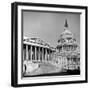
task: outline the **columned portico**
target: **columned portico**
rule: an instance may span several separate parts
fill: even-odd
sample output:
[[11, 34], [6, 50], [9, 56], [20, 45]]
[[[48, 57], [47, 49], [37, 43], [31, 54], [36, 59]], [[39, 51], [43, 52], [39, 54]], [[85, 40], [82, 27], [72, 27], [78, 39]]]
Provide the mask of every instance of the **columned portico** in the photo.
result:
[[23, 60], [28, 60], [33, 62], [37, 62], [41, 61], [39, 62], [43, 61], [41, 62], [47, 61], [51, 59], [51, 55], [54, 50], [48, 45], [44, 43], [45, 44], [41, 44], [37, 42], [36, 43], [31, 41], [30, 43], [29, 40], [24, 41], [26, 40], [24, 40], [23, 47]]

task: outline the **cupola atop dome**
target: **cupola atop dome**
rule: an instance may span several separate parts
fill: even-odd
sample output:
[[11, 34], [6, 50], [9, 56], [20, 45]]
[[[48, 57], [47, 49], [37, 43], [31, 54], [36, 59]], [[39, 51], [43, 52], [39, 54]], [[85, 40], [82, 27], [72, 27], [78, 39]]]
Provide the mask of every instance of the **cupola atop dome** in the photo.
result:
[[70, 31], [69, 29], [68, 31], [68, 25], [67, 20], [66, 18], [64, 28], [64, 32], [62, 32], [60, 36], [63, 38], [70, 38], [68, 37], [72, 38], [73, 36], [73, 35]]
[[64, 28], [64, 32], [61, 33], [59, 38], [58, 41], [59, 42], [63, 40], [66, 42], [71, 41], [69, 40], [73, 39], [73, 35], [68, 28], [68, 25], [67, 20], [66, 18]]
[[67, 18], [65, 21], [64, 29], [65, 31], [68, 27]]

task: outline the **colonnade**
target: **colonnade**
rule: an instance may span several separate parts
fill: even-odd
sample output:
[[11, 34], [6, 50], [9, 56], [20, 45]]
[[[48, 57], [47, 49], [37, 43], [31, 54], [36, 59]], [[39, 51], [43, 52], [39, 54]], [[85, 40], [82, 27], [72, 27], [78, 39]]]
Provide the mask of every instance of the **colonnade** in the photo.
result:
[[59, 51], [64, 51], [62, 50], [67, 51], [73, 51], [78, 47], [75, 45], [63, 45], [59, 47]]
[[51, 55], [53, 51], [51, 49], [37, 46], [30, 45], [24, 44], [23, 47], [23, 60], [36, 60], [40, 61], [47, 60], [51, 60]]
[[77, 67], [77, 68], [80, 67], [80, 57], [79, 59], [76, 55], [76, 57], [68, 57], [67, 60], [68, 65], [67, 63], [68, 66], [66, 67], [73, 69]]

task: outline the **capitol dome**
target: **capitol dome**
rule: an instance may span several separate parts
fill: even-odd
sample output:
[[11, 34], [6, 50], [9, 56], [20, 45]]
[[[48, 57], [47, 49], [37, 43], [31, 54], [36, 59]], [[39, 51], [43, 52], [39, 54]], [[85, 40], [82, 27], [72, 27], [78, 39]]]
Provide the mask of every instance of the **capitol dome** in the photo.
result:
[[57, 49], [59, 49], [60, 50], [63, 46], [63, 50], [68, 51], [69, 51], [69, 48], [71, 53], [72, 50], [76, 50], [76, 49], [78, 46], [76, 39], [74, 38], [72, 33], [68, 30], [68, 26], [67, 21], [66, 19], [64, 27], [64, 32], [61, 33], [59, 38], [58, 41]]
[[73, 34], [67, 29], [65, 30], [63, 30], [65, 31], [61, 33], [60, 38], [64, 38], [68, 39], [69, 38], [73, 38]]
[[58, 38], [58, 43], [62, 43], [70, 41], [72, 38], [73, 40], [73, 35], [70, 31], [69, 29], [68, 31], [68, 27], [67, 20], [65, 22], [64, 28], [64, 32], [61, 33], [59, 39]]
[[[58, 59], [61, 63], [62, 61], [61, 66], [62, 64], [64, 69], [72, 70], [76, 69], [80, 69], [80, 50], [79, 43], [77, 43], [77, 42], [73, 35], [68, 28], [67, 20], [66, 19], [64, 27], [64, 31], [60, 34], [56, 48], [55, 58], [56, 56], [56, 58], [60, 58]], [[65, 68], [63, 64], [66, 63], [65, 66]]]

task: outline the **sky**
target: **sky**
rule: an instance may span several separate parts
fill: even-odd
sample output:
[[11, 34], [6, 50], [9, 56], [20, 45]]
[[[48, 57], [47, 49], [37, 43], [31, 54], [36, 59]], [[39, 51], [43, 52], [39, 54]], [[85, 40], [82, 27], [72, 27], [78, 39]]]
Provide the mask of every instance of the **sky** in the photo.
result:
[[23, 35], [27, 37], [31, 37], [30, 38], [32, 37], [39, 38], [49, 44], [54, 47], [56, 47], [56, 46], [58, 42], [57, 42], [59, 38], [61, 33], [64, 32], [64, 28], [65, 20], [67, 19], [68, 26], [68, 30], [69, 30], [73, 33], [74, 37], [75, 39], [76, 37], [77, 42], [80, 43], [80, 14], [74, 13], [66, 13], [58, 12], [60, 13], [50, 12], [41, 12], [37, 11], [39, 12], [33, 11], [23, 11]]

